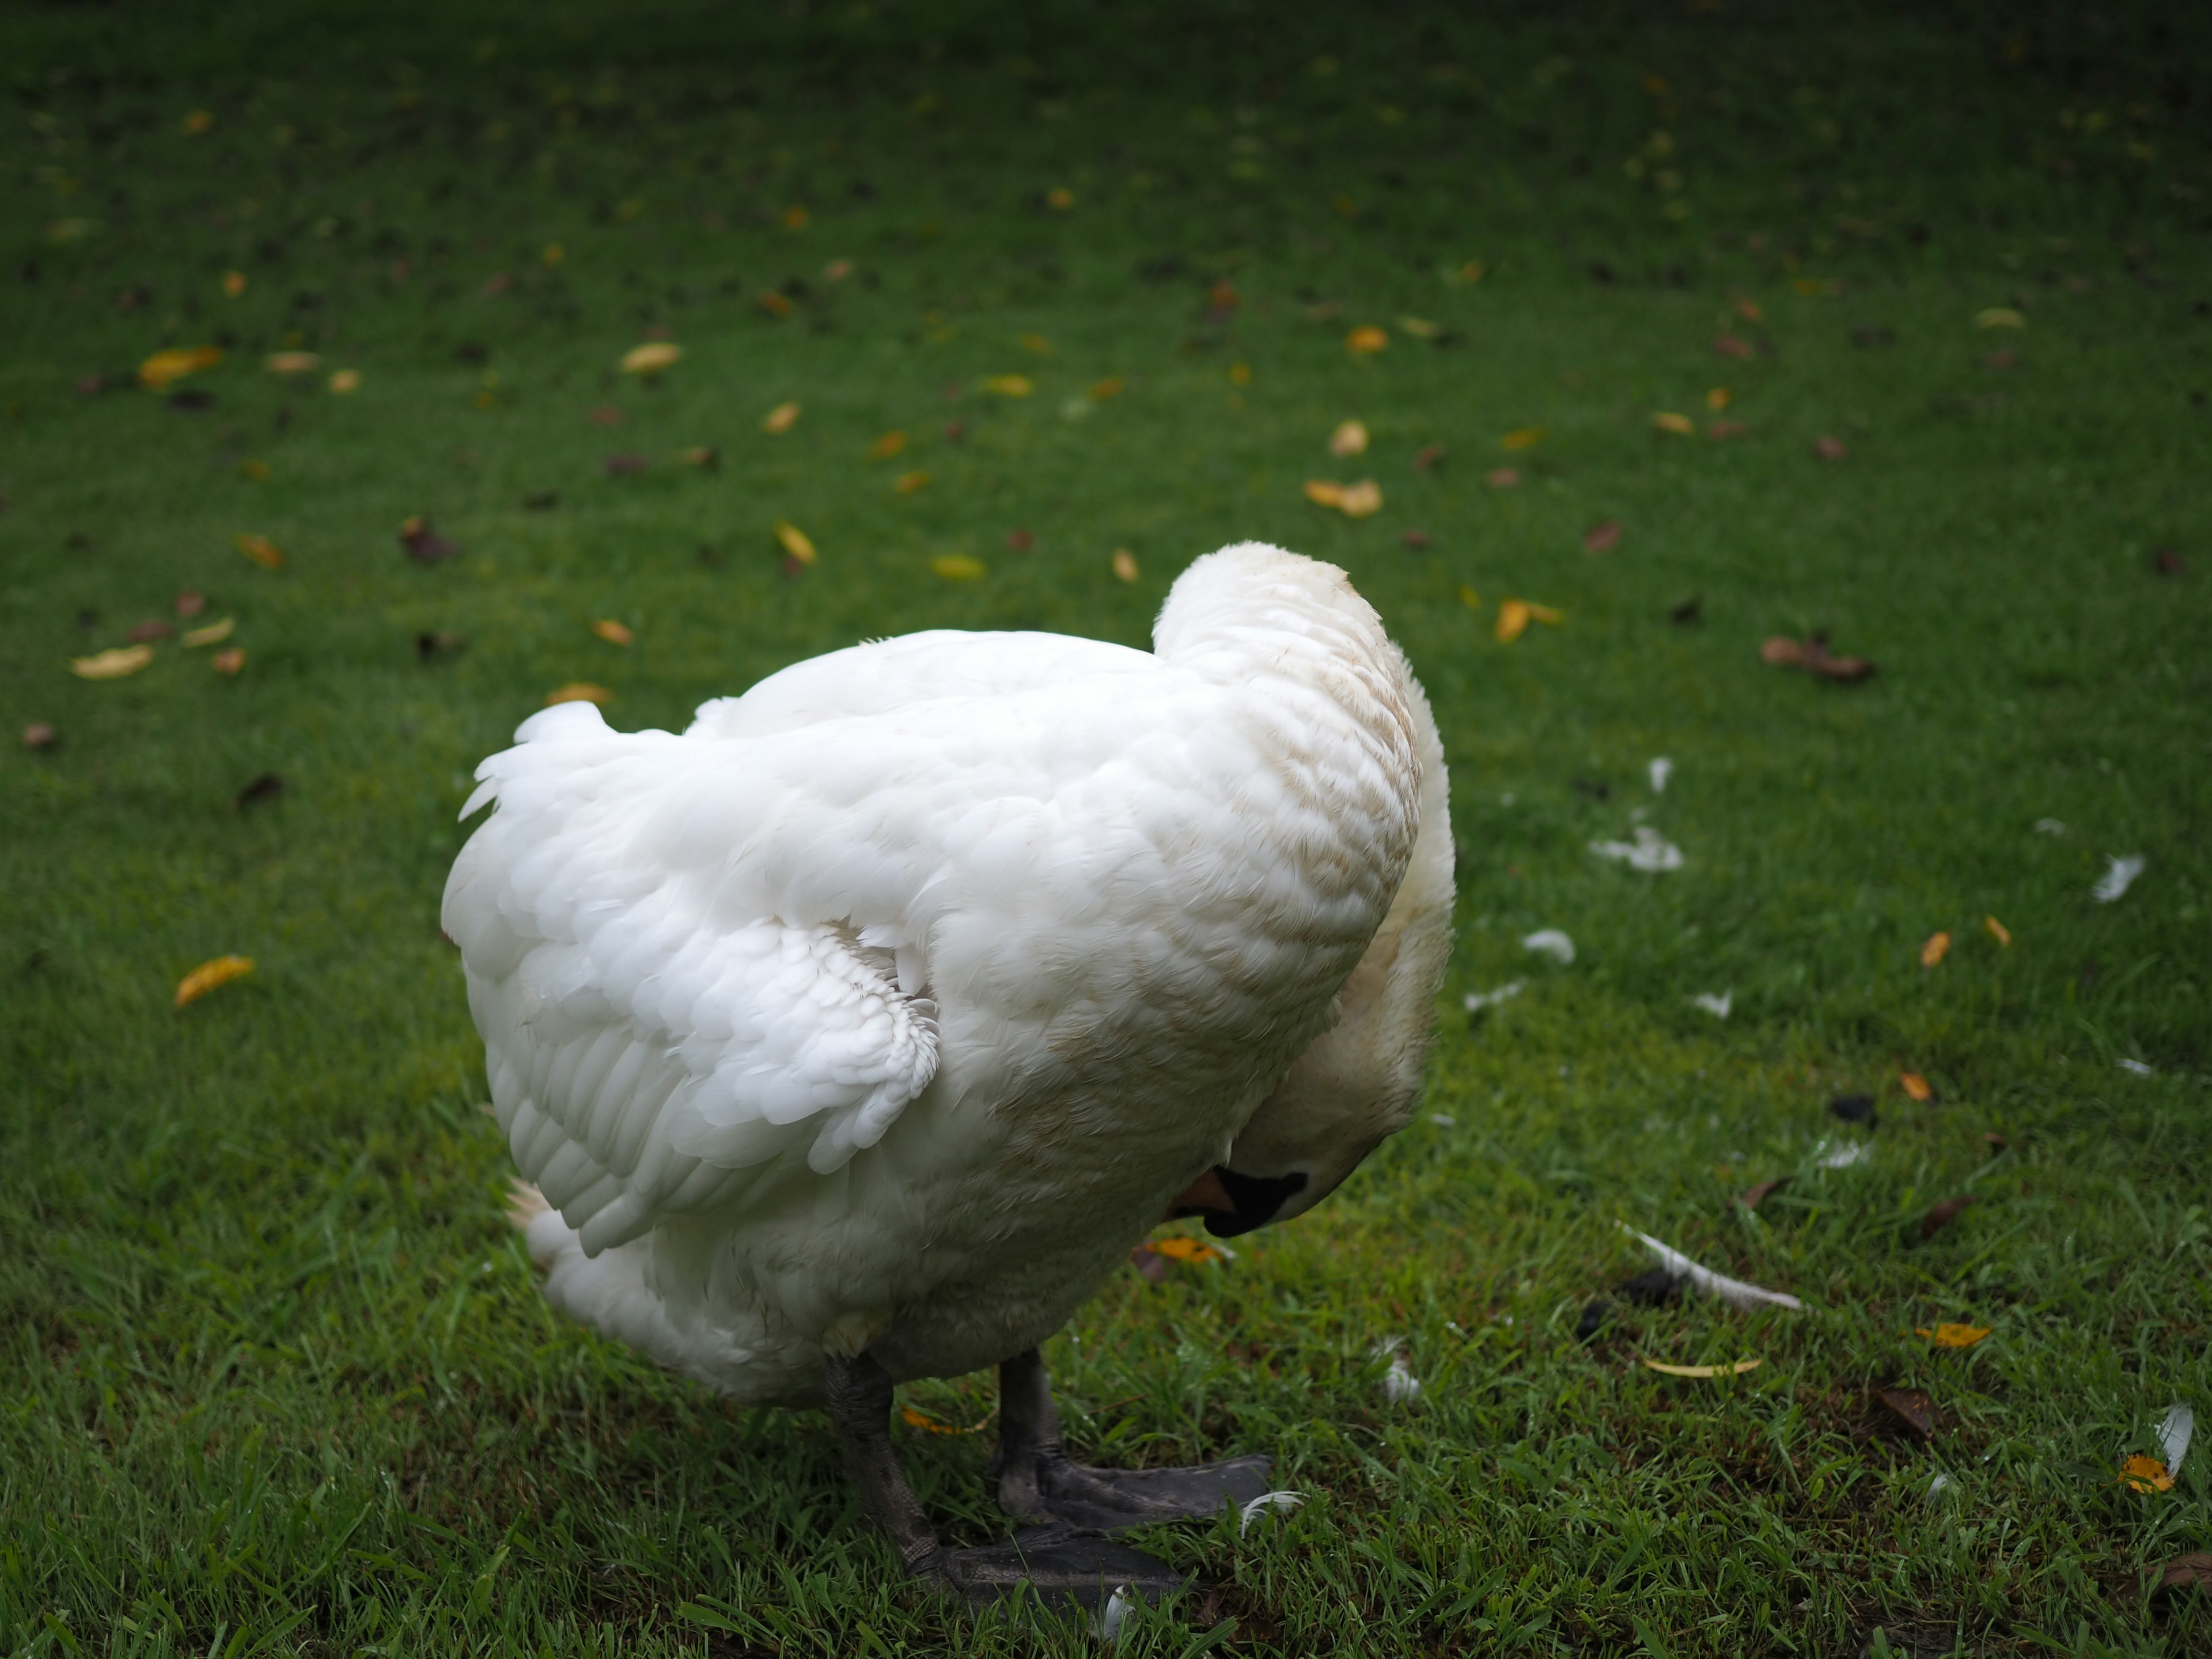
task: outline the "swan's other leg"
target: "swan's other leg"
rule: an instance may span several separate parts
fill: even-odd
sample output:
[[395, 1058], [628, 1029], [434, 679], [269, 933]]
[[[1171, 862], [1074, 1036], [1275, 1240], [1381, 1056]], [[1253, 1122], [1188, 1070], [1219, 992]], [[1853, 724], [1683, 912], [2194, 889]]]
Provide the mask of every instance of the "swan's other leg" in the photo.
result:
[[888, 1374], [868, 1355], [826, 1358], [828, 1412], [848, 1454], [867, 1510], [890, 1536], [909, 1575], [983, 1602], [1006, 1596], [1025, 1582], [1048, 1604], [1074, 1605], [1097, 1611], [1118, 1588], [1157, 1597], [1183, 1588], [1188, 1579], [1156, 1558], [1061, 1524], [1032, 1528], [1000, 1544], [965, 1550], [945, 1549], [938, 1540], [900, 1467], [888, 1429], [894, 1389]]
[[1109, 1530], [1157, 1522], [1210, 1517], [1226, 1506], [1238, 1507], [1269, 1491], [1270, 1457], [1255, 1454], [1203, 1466], [1125, 1471], [1099, 1469], [1075, 1463], [1066, 1455], [1046, 1370], [1038, 1351], [1032, 1349], [1000, 1364], [1000, 1444], [994, 1462], [1001, 1509], [1019, 1519]]

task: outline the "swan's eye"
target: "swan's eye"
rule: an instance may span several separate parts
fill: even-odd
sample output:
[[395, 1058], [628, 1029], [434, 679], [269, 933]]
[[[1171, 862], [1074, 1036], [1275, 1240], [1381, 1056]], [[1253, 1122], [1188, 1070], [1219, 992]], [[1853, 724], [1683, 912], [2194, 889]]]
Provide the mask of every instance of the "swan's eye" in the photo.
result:
[[1218, 1237], [1235, 1237], [1267, 1224], [1289, 1198], [1307, 1188], [1310, 1176], [1303, 1170], [1279, 1176], [1249, 1176], [1224, 1166], [1217, 1166], [1216, 1173], [1235, 1206], [1233, 1212], [1210, 1212], [1204, 1221], [1208, 1232]]

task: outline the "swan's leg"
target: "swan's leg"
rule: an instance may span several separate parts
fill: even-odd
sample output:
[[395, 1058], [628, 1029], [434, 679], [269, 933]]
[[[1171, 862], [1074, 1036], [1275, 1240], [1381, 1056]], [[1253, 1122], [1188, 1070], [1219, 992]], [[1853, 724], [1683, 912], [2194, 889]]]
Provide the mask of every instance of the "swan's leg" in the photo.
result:
[[1240, 1506], [1269, 1491], [1270, 1457], [1257, 1454], [1201, 1466], [1128, 1471], [1092, 1468], [1071, 1461], [1065, 1450], [1047, 1373], [1038, 1352], [1034, 1348], [1000, 1364], [1000, 1445], [994, 1463], [1001, 1508], [1016, 1518], [1109, 1530], [1155, 1522], [1209, 1517], [1226, 1506]]
[[942, 1547], [900, 1466], [888, 1430], [894, 1385], [881, 1366], [866, 1353], [851, 1358], [829, 1357], [825, 1362], [829, 1413], [847, 1449], [867, 1510], [893, 1540], [909, 1574], [981, 1602], [1000, 1599], [1025, 1583], [1048, 1603], [1099, 1609], [1117, 1589], [1158, 1597], [1182, 1588], [1188, 1580], [1157, 1558], [1060, 1525], [1031, 1528], [1001, 1544], [962, 1551]]

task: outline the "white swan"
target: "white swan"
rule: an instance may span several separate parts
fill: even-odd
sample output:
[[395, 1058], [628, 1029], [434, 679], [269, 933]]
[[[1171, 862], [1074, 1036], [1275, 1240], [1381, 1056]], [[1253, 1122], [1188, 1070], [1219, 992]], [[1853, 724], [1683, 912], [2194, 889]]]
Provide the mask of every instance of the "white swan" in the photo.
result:
[[1214, 1510], [1266, 1489], [1263, 1457], [1185, 1471], [1088, 1471], [1065, 1457], [1036, 1344], [1060, 1326], [1167, 1210], [1204, 1211], [1216, 1231], [1237, 1231], [1309, 1208], [1410, 1114], [1448, 939], [1452, 867], [1443, 766], [1425, 698], [1375, 614], [1334, 568], [1249, 543], [1199, 559], [1174, 586], [1149, 653], [1052, 635], [921, 633], [805, 661], [702, 710], [686, 733], [611, 732], [588, 703], [547, 709], [484, 764], [464, 817], [495, 800], [448, 878], [443, 923], [461, 950], [498, 1119], [529, 1189], [520, 1217], [556, 1307], [742, 1401], [827, 1405], [852, 1455], [866, 1502], [915, 1574], [981, 1595], [1022, 1578], [1078, 1595], [1118, 1583], [1176, 1583], [1152, 1559], [1060, 1528], [977, 1551], [942, 1550], [893, 1457], [886, 1423], [895, 1381], [1001, 1365], [1000, 1503], [1019, 1519], [1098, 1528]]

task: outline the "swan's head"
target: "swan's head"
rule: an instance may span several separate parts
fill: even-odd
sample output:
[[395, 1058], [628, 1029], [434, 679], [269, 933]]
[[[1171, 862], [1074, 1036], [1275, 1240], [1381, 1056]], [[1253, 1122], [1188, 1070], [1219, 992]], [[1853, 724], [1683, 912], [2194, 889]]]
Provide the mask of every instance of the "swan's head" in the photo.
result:
[[1422, 767], [1420, 826], [1406, 875], [1383, 923], [1339, 995], [1335, 1022], [1304, 1052], [1237, 1136], [1225, 1158], [1173, 1200], [1170, 1215], [1199, 1215], [1216, 1237], [1231, 1237], [1300, 1215], [1332, 1193], [1379, 1145], [1410, 1121], [1424, 1076], [1428, 1046], [1450, 945], [1454, 856], [1445, 765], [1427, 701], [1407, 672], [1416, 745]]

